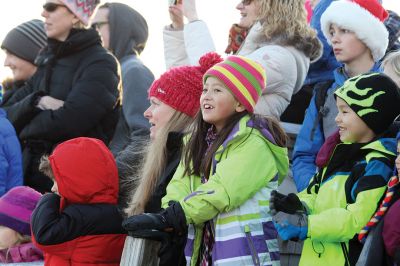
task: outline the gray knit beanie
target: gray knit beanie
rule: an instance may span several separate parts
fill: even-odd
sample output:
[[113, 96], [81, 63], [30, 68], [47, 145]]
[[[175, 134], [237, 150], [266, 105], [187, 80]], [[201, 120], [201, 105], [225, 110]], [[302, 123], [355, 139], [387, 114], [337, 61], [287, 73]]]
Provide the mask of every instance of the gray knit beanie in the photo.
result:
[[13, 54], [17, 56], [34, 64], [35, 59], [39, 52], [47, 43], [47, 37], [44, 28], [44, 23], [38, 19], [34, 19], [21, 24], [11, 30], [6, 36], [1, 45], [1, 49], [4, 49]]

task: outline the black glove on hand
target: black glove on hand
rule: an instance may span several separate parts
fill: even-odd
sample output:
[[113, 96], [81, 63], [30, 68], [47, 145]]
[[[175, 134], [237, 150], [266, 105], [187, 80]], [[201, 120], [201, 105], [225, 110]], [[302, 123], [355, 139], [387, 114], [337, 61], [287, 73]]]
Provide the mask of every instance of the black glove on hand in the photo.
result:
[[278, 213], [278, 212], [282, 212], [290, 214], [294, 214], [298, 213], [299, 214], [306, 213], [306, 209], [296, 194], [292, 193], [285, 195], [275, 190], [274, 189], [271, 193], [269, 206], [271, 214], [274, 215]]
[[[139, 237], [148, 235], [149, 237], [144, 238], [152, 238], [150, 234], [152, 230], [156, 230], [164, 232], [173, 232], [179, 235], [187, 232], [186, 218], [184, 214], [183, 210], [179, 202], [170, 202], [169, 204], [170, 206], [158, 213], [146, 213], [132, 216], [128, 218], [123, 221], [122, 226], [128, 231], [130, 235]], [[164, 235], [160, 232], [158, 232], [160, 236]], [[157, 236], [157, 231], [153, 233]]]

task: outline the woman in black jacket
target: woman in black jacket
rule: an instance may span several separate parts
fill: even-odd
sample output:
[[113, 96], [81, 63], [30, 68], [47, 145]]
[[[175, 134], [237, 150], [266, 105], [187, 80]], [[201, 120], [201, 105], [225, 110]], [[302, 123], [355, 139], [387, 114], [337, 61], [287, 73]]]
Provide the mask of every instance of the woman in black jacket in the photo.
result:
[[101, 38], [95, 29], [85, 29], [98, 1], [88, 1], [47, 0], [43, 8], [42, 15], [45, 19], [45, 28], [48, 39], [48, 43], [36, 61], [39, 67], [34, 76], [8, 100], [5, 108], [9, 119], [13, 124], [22, 143], [25, 180], [25, 184], [32, 187], [41, 192], [51, 191], [51, 181], [37, 170], [41, 155], [50, 153], [53, 148], [57, 143], [76, 137], [83, 136], [94, 137], [102, 140], [107, 144], [112, 136], [118, 117], [118, 108], [120, 100], [118, 65], [116, 59], [102, 47]]

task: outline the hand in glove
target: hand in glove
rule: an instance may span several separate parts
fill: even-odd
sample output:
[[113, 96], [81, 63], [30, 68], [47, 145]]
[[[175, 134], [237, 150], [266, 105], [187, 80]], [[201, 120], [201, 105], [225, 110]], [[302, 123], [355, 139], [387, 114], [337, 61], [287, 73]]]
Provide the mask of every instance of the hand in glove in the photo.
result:
[[284, 240], [299, 240], [297, 239], [303, 240], [307, 238], [308, 228], [308, 223], [306, 214], [289, 214], [282, 212], [278, 212], [273, 218], [274, 225], [280, 237]]
[[123, 221], [122, 226], [128, 231], [130, 235], [134, 236], [138, 236], [142, 235], [146, 238], [152, 238], [150, 233], [154, 230], [161, 231], [161, 232], [154, 232], [155, 237], [157, 235], [163, 236], [162, 232], [169, 232], [173, 232], [180, 235], [186, 232], [186, 218], [184, 214], [183, 210], [179, 202], [170, 202], [170, 206], [158, 213], [146, 213], [132, 216], [128, 218]]
[[285, 195], [275, 190], [274, 189], [271, 193], [269, 205], [270, 211], [272, 215], [274, 215], [279, 212], [284, 212], [290, 214], [291, 214], [300, 213], [298, 214], [306, 213], [306, 209], [296, 194], [292, 193]]

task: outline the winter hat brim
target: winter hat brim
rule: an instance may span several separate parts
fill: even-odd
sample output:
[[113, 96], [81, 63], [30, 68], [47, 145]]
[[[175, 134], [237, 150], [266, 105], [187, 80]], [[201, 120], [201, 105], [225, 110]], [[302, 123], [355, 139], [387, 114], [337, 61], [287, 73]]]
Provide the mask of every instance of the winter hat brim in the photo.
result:
[[333, 1], [322, 15], [321, 18], [321, 28], [323, 33], [329, 44], [331, 44], [329, 31], [331, 24], [335, 24], [340, 27], [351, 31], [355, 33], [359, 40], [363, 42], [370, 50], [375, 63], [381, 59], [382, 59], [388, 46], [389, 39], [389, 35], [384, 23], [365, 9], [356, 3], [348, 0], [340, 0], [338, 1]]

